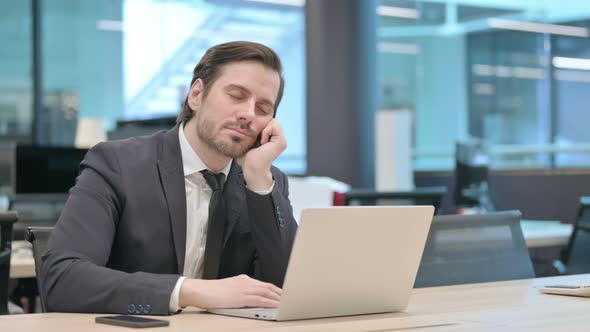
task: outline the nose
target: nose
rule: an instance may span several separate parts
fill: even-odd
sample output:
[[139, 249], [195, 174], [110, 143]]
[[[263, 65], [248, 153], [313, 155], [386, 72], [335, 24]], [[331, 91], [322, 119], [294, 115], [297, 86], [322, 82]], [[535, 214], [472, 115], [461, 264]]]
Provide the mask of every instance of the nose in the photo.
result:
[[249, 98], [249, 99], [241, 104], [237, 113], [238, 121], [248, 123], [252, 122], [255, 116], [255, 101], [253, 98]]

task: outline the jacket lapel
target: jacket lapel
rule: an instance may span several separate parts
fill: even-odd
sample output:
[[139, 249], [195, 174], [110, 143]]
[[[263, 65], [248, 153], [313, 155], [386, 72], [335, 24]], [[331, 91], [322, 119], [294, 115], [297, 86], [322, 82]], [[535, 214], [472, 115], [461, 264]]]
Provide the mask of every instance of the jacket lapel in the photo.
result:
[[230, 235], [238, 221], [242, 203], [245, 202], [244, 181], [242, 171], [236, 160], [233, 160], [223, 194], [225, 200], [227, 212], [226, 219], [226, 225], [224, 233], [224, 237], [223, 246], [225, 247]]
[[158, 168], [163, 191], [167, 202], [171, 225], [174, 245], [177, 260], [178, 272], [182, 275], [184, 267], [186, 239], [186, 198], [184, 176], [180, 146], [178, 135], [179, 125], [177, 124], [174, 128], [165, 133], [164, 140], [159, 153]]

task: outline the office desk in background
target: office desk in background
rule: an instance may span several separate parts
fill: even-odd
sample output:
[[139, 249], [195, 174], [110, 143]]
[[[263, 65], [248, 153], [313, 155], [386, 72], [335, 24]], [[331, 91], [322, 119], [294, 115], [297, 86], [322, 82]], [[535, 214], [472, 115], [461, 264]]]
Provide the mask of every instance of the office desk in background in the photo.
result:
[[11, 279], [28, 278], [35, 278], [36, 275], [35, 272], [34, 258], [31, 256], [29, 257], [11, 257], [10, 277]]
[[[527, 247], [532, 248], [566, 246], [573, 230], [573, 226], [569, 224], [562, 224], [557, 221], [532, 221], [522, 220], [521, 225]], [[11, 258], [11, 265], [10, 276], [12, 279], [23, 278], [31, 278], [35, 277], [34, 260], [31, 253], [29, 256], [15, 255]], [[29, 246], [28, 242], [22, 241], [13, 241], [13, 248], [19, 248]]]
[[564, 247], [568, 245], [570, 237], [573, 231], [573, 225], [560, 223], [559, 221], [547, 221], [521, 220], [521, 226], [526, 244], [528, 248], [553, 247]]
[[389, 205], [396, 201], [400, 202], [392, 205], [433, 205], [435, 208], [435, 214], [439, 214], [444, 196], [447, 192], [447, 188], [444, 186], [438, 186], [436, 187], [419, 187], [412, 190], [404, 191], [377, 191], [365, 189], [354, 189], [347, 192], [343, 193], [343, 205], [380, 205], [384, 202], [390, 202], [383, 205]]
[[25, 241], [12, 241], [12, 248], [13, 252], [11, 256], [10, 279], [30, 278], [35, 278], [36, 275], [35, 270], [35, 264], [31, 244]]
[[[561, 283], [590, 283], [590, 274], [572, 276], [544, 278], [502, 282], [414, 289], [408, 308], [405, 312], [283, 322], [271, 322], [211, 315], [200, 311], [186, 310], [178, 315], [154, 318], [169, 320], [171, 326], [157, 329], [159, 331], [307, 331], [388, 331], [418, 328], [422, 331], [533, 331], [587, 331], [588, 327], [587, 309], [590, 305], [590, 298], [582, 298], [542, 294], [535, 288], [543, 285]], [[95, 317], [105, 315], [54, 313], [45, 314], [0, 316], [0, 331], [41, 331], [45, 332], [62, 331], [124, 331], [124, 328], [98, 324], [94, 322]]]

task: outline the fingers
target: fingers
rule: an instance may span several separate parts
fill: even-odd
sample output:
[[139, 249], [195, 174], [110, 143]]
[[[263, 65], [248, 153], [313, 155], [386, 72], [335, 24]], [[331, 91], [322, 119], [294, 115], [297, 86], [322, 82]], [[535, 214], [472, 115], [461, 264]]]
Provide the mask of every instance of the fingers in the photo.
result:
[[282, 293], [281, 289], [270, 283], [262, 282], [245, 275], [216, 280], [187, 279], [182, 285], [179, 303], [206, 309], [219, 308], [260, 307], [267, 307], [269, 308], [278, 307]]
[[269, 287], [271, 291], [279, 295], [280, 297], [282, 294], [282, 289], [278, 287], [271, 283], [263, 283], [268, 287]]
[[271, 136], [272, 138], [273, 130], [274, 125], [275, 127], [276, 120], [274, 119], [272, 119], [265, 127], [262, 131], [261, 134], [261, 139], [260, 141], [261, 145], [265, 144], [270, 141]]
[[247, 281], [249, 284], [247, 288], [249, 294], [262, 295], [271, 298], [275, 298], [279, 300], [283, 290], [271, 283], [263, 282], [249, 277]]
[[268, 284], [274, 292], [280, 295], [282, 295], [282, 289], [278, 287], [273, 284], [268, 283], [270, 284]]
[[277, 119], [272, 119], [262, 131], [261, 134], [261, 144], [265, 144], [270, 141], [274, 141], [281, 140], [285, 142], [286, 145], [286, 141], [283, 136], [283, 132], [282, 128], [279, 123]]
[[244, 298], [246, 303], [245, 303], [244, 307], [256, 307], [271, 308], [275, 308], [279, 306], [279, 301], [273, 300], [265, 297], [254, 295], [246, 295]]
[[246, 291], [246, 294], [260, 296], [269, 299], [277, 301], [280, 301], [281, 294], [268, 287], [264, 285], [262, 286], [256, 286], [252, 287]]
[[282, 289], [278, 287], [271, 283], [264, 282], [248, 277], [250, 280], [254, 282], [253, 285], [266, 288], [275, 293], [279, 295], [283, 294], [282, 293]]
[[262, 282], [248, 277], [245, 281], [250, 284], [245, 289], [245, 298], [247, 302], [245, 305], [249, 307], [253, 307], [257, 306], [262, 307], [277, 307], [280, 301], [282, 291], [283, 290], [270, 283]]

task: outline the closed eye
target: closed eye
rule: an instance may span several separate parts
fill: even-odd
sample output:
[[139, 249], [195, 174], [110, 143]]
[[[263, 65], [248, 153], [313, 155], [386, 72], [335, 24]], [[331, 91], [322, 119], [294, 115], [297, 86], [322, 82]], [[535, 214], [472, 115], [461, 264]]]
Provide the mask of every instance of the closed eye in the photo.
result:
[[240, 100], [244, 98], [244, 96], [238, 93], [234, 93], [236, 92], [232, 93], [228, 93], [228, 94], [232, 99], [236, 100]]
[[258, 106], [257, 109], [258, 109], [260, 113], [261, 112], [265, 114], [269, 114], [270, 112], [269, 108], [267, 107], [262, 106]]

